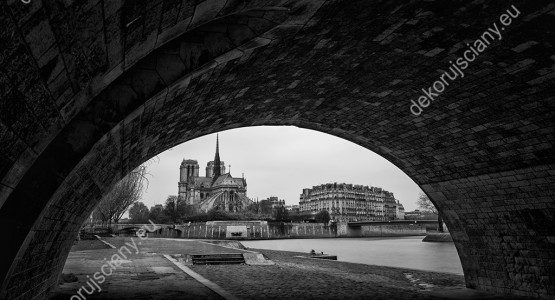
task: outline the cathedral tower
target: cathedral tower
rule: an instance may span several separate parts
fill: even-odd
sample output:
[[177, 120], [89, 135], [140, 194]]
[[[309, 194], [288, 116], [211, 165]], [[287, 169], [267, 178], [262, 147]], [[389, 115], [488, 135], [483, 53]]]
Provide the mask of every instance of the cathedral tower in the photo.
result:
[[[194, 178], [199, 177], [199, 166], [197, 160], [186, 160], [184, 159], [180, 166], [180, 179], [178, 183], [178, 198], [187, 200], [187, 194], [188, 182], [192, 181]], [[186, 203], [190, 204], [190, 200]]]
[[180, 182], [186, 182], [191, 177], [198, 177], [199, 175], [199, 166], [197, 161], [195, 160], [186, 160], [184, 159], [181, 164], [180, 167]]
[[216, 152], [214, 161], [211, 161], [207, 163], [206, 170], [206, 177], [213, 178], [217, 178], [222, 175], [226, 173], [225, 167], [225, 163], [224, 162], [220, 160], [219, 151], [219, 137], [217, 134]]
[[219, 153], [219, 137], [217, 133], [216, 153], [215, 154], [214, 165], [214, 169], [213, 174], [214, 172], [214, 178], [217, 178], [222, 175], [221, 169], [220, 167], [221, 163]]

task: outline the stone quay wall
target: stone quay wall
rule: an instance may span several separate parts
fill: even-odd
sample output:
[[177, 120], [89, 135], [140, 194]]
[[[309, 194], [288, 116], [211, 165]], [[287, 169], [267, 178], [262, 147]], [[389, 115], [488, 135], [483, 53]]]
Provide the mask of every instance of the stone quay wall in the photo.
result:
[[413, 224], [409, 225], [377, 225], [361, 226], [361, 236], [367, 237], [380, 236], [407, 236], [422, 235], [426, 235], [426, 225]]
[[149, 237], [172, 238], [213, 239], [218, 239], [241, 240], [248, 239], [252, 240], [267, 239], [302, 238], [324, 238], [347, 237], [376, 237], [399, 236], [424, 236], [426, 233], [425, 225], [369, 225], [358, 227], [350, 227], [346, 224], [339, 224], [336, 226], [330, 226], [320, 223], [295, 223], [273, 224], [214, 224], [209, 222], [207, 223], [193, 223], [189, 225], [159, 225], [159, 229], [153, 232], [149, 233]]

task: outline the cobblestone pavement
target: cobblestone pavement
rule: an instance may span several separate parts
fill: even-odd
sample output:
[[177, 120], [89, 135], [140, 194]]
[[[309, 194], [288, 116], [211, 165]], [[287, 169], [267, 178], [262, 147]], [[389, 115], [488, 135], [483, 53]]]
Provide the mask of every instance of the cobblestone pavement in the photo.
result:
[[465, 288], [463, 276], [450, 274], [386, 267], [295, 257], [308, 255], [304, 253], [253, 249], [262, 253], [275, 262], [274, 266], [249, 266], [245, 265], [219, 266], [191, 266], [193, 270], [241, 299], [403, 299], [508, 299], [504, 297], [494, 296]]
[[[480, 299], [499, 300], [508, 298], [494, 296], [465, 288], [463, 277], [458, 275], [351, 263], [307, 258], [308, 254], [291, 252], [251, 249], [261, 253], [275, 262], [275, 265], [256, 266], [246, 265], [228, 265], [190, 266], [191, 269], [240, 299], [432, 299]], [[221, 253], [239, 253], [243, 250], [226, 248], [196, 240], [170, 239], [147, 239], [142, 241], [134, 237], [139, 253], [130, 254], [122, 265], [100, 285], [102, 292], [86, 295], [86, 299], [222, 299], [221, 297], [182, 271], [161, 255], [168, 254]], [[108, 248], [99, 241], [82, 241], [73, 248], [66, 262], [63, 273], [76, 275], [77, 281], [60, 284], [57, 289], [50, 294], [49, 299], [69, 299], [82, 286], [86, 287], [87, 277], [101, 270], [101, 266], [125, 244], [131, 242], [130, 236], [116, 238], [102, 238], [116, 248]]]

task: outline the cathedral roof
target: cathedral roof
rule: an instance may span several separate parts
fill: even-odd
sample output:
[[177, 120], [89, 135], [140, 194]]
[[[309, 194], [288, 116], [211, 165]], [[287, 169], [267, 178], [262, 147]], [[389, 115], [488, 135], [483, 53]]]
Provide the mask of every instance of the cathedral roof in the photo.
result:
[[195, 188], [201, 188], [199, 187], [209, 188], [225, 186], [229, 186], [246, 187], [246, 181], [242, 178], [234, 178], [228, 173], [222, 175], [215, 179], [210, 177], [191, 177], [192, 182]]
[[212, 178], [208, 177], [192, 177], [193, 183], [195, 188], [201, 187], [201, 186], [206, 188], [211, 187], [212, 183]]
[[228, 173], [227, 173], [218, 177], [214, 182], [212, 186], [212, 187], [223, 186], [236, 186], [243, 187], [245, 186], [244, 181], [242, 178], [234, 178]]

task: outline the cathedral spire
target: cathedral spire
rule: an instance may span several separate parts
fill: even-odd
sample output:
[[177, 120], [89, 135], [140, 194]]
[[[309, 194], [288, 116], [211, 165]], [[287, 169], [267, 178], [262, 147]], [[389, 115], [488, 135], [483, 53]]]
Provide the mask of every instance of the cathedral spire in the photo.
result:
[[214, 178], [218, 178], [221, 174], [221, 164], [219, 152], [219, 137], [217, 133], [216, 154], [215, 152], [214, 165], [213, 174]]

